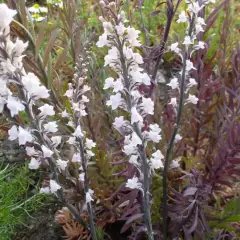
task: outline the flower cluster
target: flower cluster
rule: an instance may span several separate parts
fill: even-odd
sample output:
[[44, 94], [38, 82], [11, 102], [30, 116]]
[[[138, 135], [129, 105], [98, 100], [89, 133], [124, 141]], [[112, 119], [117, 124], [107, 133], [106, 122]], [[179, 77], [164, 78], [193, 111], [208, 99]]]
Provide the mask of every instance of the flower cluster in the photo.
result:
[[[87, 81], [87, 76], [88, 68], [87, 70], [88, 61], [88, 57], [84, 58], [80, 57], [77, 62], [75, 68], [76, 72], [74, 76], [73, 83], [69, 83], [68, 88], [65, 94], [71, 104], [71, 110], [72, 114], [68, 113], [66, 109], [61, 114], [61, 116], [68, 119], [68, 125], [74, 128], [75, 130], [69, 138], [68, 137], [67, 143], [72, 146], [75, 150], [71, 160], [71, 162], [79, 166], [79, 176], [78, 180], [82, 182], [85, 186], [85, 190], [86, 204], [93, 200], [93, 190], [88, 189], [87, 174], [87, 168], [89, 160], [95, 155], [92, 149], [96, 147], [96, 143], [92, 140], [86, 137], [86, 133], [81, 126], [81, 118], [87, 115], [86, 108], [86, 103], [90, 101], [85, 94], [91, 89], [87, 85], [83, 83]], [[89, 52], [85, 49], [87, 54]]]
[[[143, 63], [143, 58], [135, 49], [141, 45], [139, 38], [139, 31], [131, 27], [125, 25], [127, 21], [124, 14], [113, 1], [106, 5], [102, 0], [102, 5], [107, 9], [112, 9], [108, 11], [114, 14], [107, 17], [99, 17], [104, 29], [104, 33], [100, 36], [96, 46], [101, 47], [108, 47], [108, 53], [104, 59], [104, 66], [108, 66], [118, 74], [116, 78], [110, 77], [105, 80], [104, 90], [111, 90], [112, 94], [106, 104], [114, 110], [121, 109], [129, 113], [131, 119], [126, 119], [122, 116], [116, 117], [113, 125], [118, 132], [125, 137], [123, 151], [129, 158], [129, 163], [133, 164], [139, 171], [140, 179], [143, 171], [143, 161], [146, 161], [152, 170], [163, 167], [162, 161], [163, 157], [159, 149], [151, 158], [147, 160], [145, 150], [148, 142], [158, 143], [161, 139], [161, 130], [157, 124], [148, 124], [146, 116], [154, 114], [154, 103], [151, 98], [147, 97], [146, 91], [140, 89], [149, 89], [151, 85], [151, 79], [141, 66]], [[133, 179], [129, 179], [126, 186], [130, 188], [139, 188], [142, 184], [136, 180], [137, 176]]]
[[[197, 104], [199, 100], [196, 96], [190, 93], [191, 88], [197, 85], [196, 79], [190, 77], [191, 71], [196, 69], [193, 64], [190, 58], [195, 51], [205, 48], [205, 43], [202, 41], [198, 41], [198, 37], [199, 33], [204, 32], [204, 26], [206, 25], [204, 19], [198, 16], [199, 12], [209, 3], [215, 3], [215, 0], [209, 0], [203, 1], [201, 5], [196, 1], [186, 0], [187, 5], [188, 4], [187, 15], [186, 11], [182, 11], [179, 15], [177, 22], [179, 24], [183, 23], [187, 23], [188, 25], [187, 29], [187, 33], [182, 43], [177, 42], [170, 45], [170, 50], [176, 53], [184, 61], [184, 78], [186, 79], [184, 88], [186, 94], [189, 93], [189, 94], [187, 100], [186, 98], [185, 104], [191, 103], [193, 104]], [[181, 71], [178, 75], [173, 77], [167, 85], [172, 89], [179, 89], [179, 79], [183, 72]], [[177, 100], [174, 96], [169, 103], [174, 107], [178, 106], [177, 105]]]
[[[26, 153], [30, 159], [29, 168], [34, 170], [39, 168], [43, 165], [50, 168], [50, 180], [43, 183], [40, 193], [54, 193], [61, 201], [65, 202], [63, 191], [63, 183], [58, 180], [60, 175], [67, 179], [70, 174], [67, 168], [69, 164], [73, 165], [77, 174], [74, 184], [82, 183], [84, 187], [85, 197], [91, 225], [91, 233], [96, 236], [94, 228], [92, 208], [91, 207], [91, 201], [93, 201], [93, 190], [89, 189], [88, 185], [87, 168], [88, 162], [95, 154], [91, 151], [96, 145], [92, 140], [87, 138], [81, 126], [81, 121], [82, 117], [87, 115], [85, 103], [90, 102], [85, 93], [91, 89], [82, 83], [87, 79], [87, 59], [80, 58], [78, 63], [76, 63], [76, 73], [74, 76], [73, 83], [69, 83], [69, 87], [65, 94], [71, 105], [71, 109], [65, 110], [59, 114], [51, 103], [49, 91], [40, 81], [36, 75], [30, 72], [26, 73], [22, 61], [24, 55], [22, 55], [28, 44], [17, 39], [13, 42], [9, 36], [9, 25], [17, 11], [10, 10], [5, 4], [0, 4], [0, 35], [0, 82], [2, 85], [0, 92], [0, 113], [4, 112], [8, 114], [13, 118], [25, 111], [30, 122], [24, 126], [18, 124], [11, 127], [8, 132], [10, 140], [15, 141], [17, 140], [20, 145], [25, 147]], [[66, 134], [61, 134], [59, 116], [63, 118], [68, 118], [68, 126], [73, 129], [73, 133], [67, 138]], [[66, 140], [73, 150], [73, 154], [72, 158], [66, 160], [62, 158], [63, 154], [61, 150], [61, 146]], [[68, 208], [77, 218], [81, 219], [78, 213], [71, 207]], [[14, 91], [9, 90], [14, 88]]]
[[[39, 107], [40, 99], [47, 99], [49, 96], [49, 91], [45, 86], [41, 85], [40, 81], [34, 73], [26, 73], [23, 67], [22, 60], [24, 56], [23, 53], [27, 47], [29, 45], [18, 39], [12, 42], [8, 34], [9, 34], [9, 26], [16, 12], [16, 11], [10, 9], [4, 4], [0, 4], [1, 19], [0, 23], [1, 35], [0, 46], [1, 50], [0, 73], [1, 88], [0, 95], [0, 112], [9, 113], [12, 118], [24, 111], [26, 112], [31, 122], [31, 126], [18, 126], [14, 125], [8, 130], [10, 140], [18, 140], [19, 145], [25, 146], [26, 152], [31, 159], [29, 165], [29, 169], [38, 169], [43, 163], [51, 165], [50, 161], [54, 169], [55, 163], [62, 160], [55, 160], [59, 155], [57, 151], [57, 147], [61, 142], [61, 136], [57, 136], [58, 129], [58, 125], [56, 121], [52, 121], [51, 118], [55, 113], [53, 106], [46, 103]], [[49, 185], [49, 192], [55, 193], [60, 187], [56, 179], [51, 179]], [[15, 89], [15, 91], [11, 91], [11, 89]]]

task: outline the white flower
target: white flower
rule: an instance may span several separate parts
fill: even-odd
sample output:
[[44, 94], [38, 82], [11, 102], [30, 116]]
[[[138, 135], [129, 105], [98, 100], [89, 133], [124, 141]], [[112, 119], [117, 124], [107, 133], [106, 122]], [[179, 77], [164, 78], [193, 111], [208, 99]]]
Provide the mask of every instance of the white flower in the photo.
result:
[[40, 86], [40, 81], [35, 74], [31, 73], [27, 73], [29, 74], [23, 76], [22, 78], [22, 82], [24, 86], [24, 88], [28, 91], [29, 97], [36, 99], [36, 100], [42, 98], [48, 98], [49, 96], [49, 90], [47, 90], [45, 86]]
[[89, 159], [95, 155], [91, 150], [87, 150], [86, 153], [86, 157]]
[[11, 117], [13, 117], [19, 113], [19, 112], [24, 110], [25, 108], [23, 104], [15, 98], [11, 96], [8, 96], [7, 103], [7, 107], [10, 111]]
[[94, 142], [90, 139], [86, 138], [86, 140], [85, 144], [88, 149], [93, 149], [91, 148], [96, 147], [96, 143]]
[[203, 18], [199, 17], [197, 17], [197, 23], [201, 25], [206, 25], [205, 20]]
[[193, 69], [197, 69], [193, 66], [193, 64], [190, 60], [186, 60], [186, 71], [189, 71]]
[[4, 74], [9, 74], [7, 73], [12, 74], [14, 71], [15, 73], [16, 68], [12, 63], [12, 62], [9, 58], [6, 60], [2, 60], [1, 62], [2, 70]]
[[110, 22], [105, 22], [107, 21], [103, 22], [103, 24], [104, 30], [107, 35], [110, 35], [112, 33], [113, 29], [112, 23]]
[[187, 85], [188, 88], [190, 88], [196, 85], [197, 85], [197, 83], [195, 79], [193, 78], [189, 78], [189, 83]]
[[151, 158], [150, 160], [150, 164], [153, 170], [156, 169], [162, 168], [164, 167], [162, 161], [162, 160], [164, 157], [160, 150], [157, 150], [157, 151], [153, 153]]
[[69, 117], [69, 115], [66, 110], [66, 108], [61, 114], [62, 117], [65, 118]]
[[88, 85], [84, 85], [82, 89], [83, 93], [87, 92], [88, 91], [91, 89]]
[[135, 91], [131, 91], [131, 95], [134, 99], [138, 99], [142, 97], [142, 96], [138, 90], [133, 90]]
[[81, 157], [80, 153], [75, 153], [72, 158], [72, 162], [81, 162]]
[[0, 92], [0, 96], [4, 97], [3, 96], [11, 95], [11, 93], [7, 86], [7, 84], [6, 80], [4, 80], [0, 78], [0, 87], [1, 85]]
[[188, 10], [196, 14], [197, 16], [198, 12], [205, 6], [203, 4], [200, 6], [198, 2], [193, 2], [189, 4]]
[[203, 41], [199, 41], [197, 45], [196, 45], [193, 47], [197, 50], [206, 48], [205, 47], [205, 43]]
[[9, 140], [11, 140], [12, 141], [17, 139], [18, 137], [18, 130], [16, 126], [14, 125], [8, 130]]
[[114, 82], [113, 87], [114, 87], [113, 92], [118, 92], [123, 90], [124, 88], [123, 83], [122, 85], [122, 81], [120, 78], [118, 79]]
[[21, 56], [22, 54], [26, 49], [28, 45], [28, 42], [24, 43], [23, 41], [18, 38], [17, 38], [15, 42], [14, 53], [15, 51], [15, 56]]
[[152, 131], [159, 133], [161, 132], [161, 129], [158, 124], [150, 124], [149, 127]]
[[148, 133], [147, 131], [147, 139], [156, 143], [157, 143], [162, 139], [161, 135], [157, 132], [153, 131], [149, 131]]
[[137, 107], [132, 107], [131, 112], [131, 124], [135, 123], [136, 122], [143, 122], [143, 118], [142, 117], [138, 112], [136, 108]]
[[189, 103], [196, 104], [197, 104], [197, 103], [199, 99], [194, 95], [189, 94], [189, 95], [188, 99], [187, 99], [185, 104]]
[[173, 89], [175, 89], [179, 87], [179, 83], [177, 78], [176, 77], [172, 78], [168, 84], [165, 84], [171, 87]]
[[188, 19], [184, 11], [182, 11], [180, 15], [179, 13], [179, 20], [178, 18], [177, 23], [182, 23], [183, 21], [183, 23], [187, 21]]
[[170, 103], [168, 104], [170, 104], [174, 107], [178, 106], [177, 105], [177, 99], [175, 98], [171, 98]]
[[126, 182], [126, 187], [130, 188], [131, 189], [141, 189], [142, 187], [142, 183], [140, 183], [138, 177], [133, 177], [132, 179], [128, 179], [127, 184]]
[[175, 139], [175, 143], [180, 142], [178, 141], [182, 140], [182, 136], [178, 134], [176, 134]]
[[61, 186], [54, 180], [50, 180], [50, 192], [52, 193], [56, 193], [60, 188], [61, 190]]
[[82, 95], [82, 100], [81, 98], [82, 102], [86, 103], [89, 102], [89, 98], [87, 97], [88, 96]]
[[43, 106], [39, 107], [40, 112], [41, 111], [40, 115], [44, 117], [49, 116], [54, 116], [55, 112], [53, 106], [48, 104], [44, 104]]
[[41, 163], [35, 158], [31, 158], [31, 160], [29, 164], [29, 169], [30, 169], [34, 170], [39, 168]]
[[142, 101], [141, 106], [143, 110], [146, 114], [150, 114], [153, 115], [154, 113], [154, 102], [150, 99], [152, 98], [148, 98], [142, 97]]
[[193, 41], [192, 41], [190, 36], [185, 36], [183, 44], [186, 45], [194, 44], [193, 43]]
[[4, 28], [8, 26], [12, 22], [13, 18], [17, 13], [17, 11], [15, 10], [9, 9], [7, 5], [5, 3], [1, 3], [0, 6], [0, 28]]
[[40, 7], [37, 5], [33, 5], [33, 6], [28, 8], [28, 11], [34, 13], [40, 13]]
[[57, 126], [56, 121], [51, 121], [53, 122], [49, 122], [43, 125], [45, 131], [47, 132], [54, 133], [58, 131], [58, 124]]
[[155, 158], [162, 160], [164, 157], [160, 150], [158, 150], [152, 154], [152, 157]]
[[131, 71], [130, 74], [132, 77], [133, 81], [134, 81], [138, 83], [142, 83], [148, 86], [151, 85], [151, 80], [147, 73], [142, 73], [139, 71]]
[[108, 50], [108, 56], [107, 54], [104, 58], [105, 61], [104, 66], [110, 65], [111, 67], [112, 63], [113, 63], [117, 62], [115, 61], [118, 60], [119, 56], [119, 53], [117, 48], [116, 47], [112, 47], [112, 48]]
[[142, 56], [138, 53], [133, 53], [133, 57], [132, 55], [134, 61], [138, 64], [143, 64], [144, 63], [143, 60]]
[[72, 98], [73, 96], [73, 92], [74, 94], [73, 89], [68, 89], [64, 95], [65, 96], [69, 98]]
[[2, 113], [4, 108], [5, 102], [5, 98], [4, 98], [0, 96], [0, 113]]
[[111, 106], [112, 110], [114, 110], [118, 108], [118, 107], [122, 105], [123, 101], [123, 98], [122, 98], [120, 93], [115, 94], [117, 95], [112, 95], [110, 96], [110, 100], [108, 100], [106, 104], [107, 106]]
[[50, 188], [48, 187], [42, 187], [39, 192], [41, 194], [49, 194], [50, 192]]
[[179, 47], [178, 49], [178, 44], [180, 43], [177, 42], [172, 44], [171, 43], [170, 50], [172, 51], [178, 54], [179, 54], [181, 50], [180, 49]]
[[180, 166], [179, 162], [176, 160], [172, 160], [170, 167], [170, 169], [179, 168]]
[[43, 157], [45, 158], [49, 158], [53, 155], [53, 151], [52, 151], [44, 145], [42, 145], [41, 148], [43, 153]]
[[86, 174], [83, 173], [79, 174], [79, 180], [83, 182], [84, 182], [85, 176], [85, 175]]
[[76, 137], [69, 137], [68, 141], [67, 142], [71, 145], [77, 144], [76, 143]]
[[32, 142], [33, 141], [33, 137], [32, 137], [31, 133], [27, 132], [29, 131], [24, 129], [20, 126], [19, 127], [18, 137], [19, 145], [24, 145], [28, 142]]
[[123, 151], [126, 155], [130, 155], [138, 153], [137, 152], [137, 148], [135, 144], [131, 143], [124, 145]]
[[134, 164], [132, 165], [138, 166], [139, 165], [138, 161], [137, 161], [139, 157], [137, 156], [139, 155], [131, 155], [130, 160], [129, 158], [129, 163]]
[[76, 127], [74, 134], [73, 132], [73, 136], [80, 138], [84, 136], [84, 134], [83, 133], [80, 125], [78, 125], [77, 128]]
[[67, 124], [69, 126], [73, 128], [75, 127], [75, 123], [74, 125], [73, 121], [70, 120]]
[[206, 4], [212, 3], [216, 3], [216, 0], [207, 0]]
[[58, 166], [61, 170], [65, 170], [66, 166], [67, 168], [68, 161], [64, 161], [64, 160], [59, 159], [56, 161]]
[[97, 47], [102, 48], [100, 47], [108, 46], [109, 45], [109, 41], [107, 39], [107, 34], [106, 33], [102, 34], [100, 37], [99, 35], [99, 39], [97, 43], [96, 42]]
[[135, 28], [129, 27], [127, 29], [127, 36], [126, 36], [129, 43], [132, 47], [134, 47], [141, 46], [140, 42], [137, 39], [140, 32], [140, 31], [133, 29]]
[[104, 89], [106, 89], [113, 88], [114, 84], [114, 79], [111, 77], [110, 77], [106, 79], [105, 82]]
[[51, 140], [54, 147], [57, 147], [61, 142], [61, 138], [62, 140], [61, 136], [54, 136], [50, 138], [52, 139]]
[[134, 132], [133, 131], [131, 138], [131, 144], [135, 146], [143, 144], [142, 143], [142, 141], [138, 135]]
[[92, 197], [93, 197], [93, 195], [94, 191], [90, 189], [88, 189], [88, 192], [86, 194], [86, 203], [88, 203], [94, 200]]
[[35, 149], [34, 147], [26, 147], [26, 152], [28, 156], [34, 156], [38, 155], [38, 153]]
[[123, 125], [127, 123], [127, 121], [123, 119], [125, 118], [122, 116], [119, 117], [116, 117], [114, 122], [113, 125], [116, 129], [120, 129]]
[[202, 26], [203, 25], [197, 24], [195, 26], [196, 31], [196, 35], [201, 32], [204, 32], [204, 30]]
[[120, 22], [119, 25], [116, 25], [115, 28], [117, 30], [117, 34], [120, 36], [122, 36], [124, 33], [126, 29], [122, 22]]

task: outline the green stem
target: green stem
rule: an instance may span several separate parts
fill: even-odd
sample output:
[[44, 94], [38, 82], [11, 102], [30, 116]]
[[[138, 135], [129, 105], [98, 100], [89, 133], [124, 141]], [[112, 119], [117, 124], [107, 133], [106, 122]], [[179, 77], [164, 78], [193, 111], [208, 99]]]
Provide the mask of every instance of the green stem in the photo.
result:
[[[176, 121], [170, 140], [168, 144], [167, 149], [164, 166], [163, 175], [162, 185], [163, 187], [163, 200], [162, 204], [163, 212], [163, 228], [164, 240], [168, 239], [168, 219], [167, 198], [167, 188], [168, 181], [167, 183], [168, 174], [168, 170], [170, 159], [171, 154], [173, 147], [176, 135], [178, 131], [180, 124], [182, 114], [184, 98], [185, 85], [186, 73], [186, 64], [188, 57], [188, 49], [186, 48], [184, 52], [183, 59], [183, 63], [181, 79], [180, 90], [180, 95]], [[188, 33], [188, 37], [192, 35], [193, 27], [195, 19], [195, 15], [194, 15], [191, 20]]]

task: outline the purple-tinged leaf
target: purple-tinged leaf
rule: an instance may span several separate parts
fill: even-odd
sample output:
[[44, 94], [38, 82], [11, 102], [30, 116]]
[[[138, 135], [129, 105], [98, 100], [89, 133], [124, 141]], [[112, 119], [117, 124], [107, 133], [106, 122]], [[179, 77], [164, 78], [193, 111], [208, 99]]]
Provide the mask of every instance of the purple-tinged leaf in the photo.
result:
[[143, 217], [144, 214], [143, 213], [140, 213], [136, 214], [129, 218], [126, 222], [122, 228], [120, 233], [123, 233], [128, 230], [129, 227], [131, 226], [132, 222]]
[[195, 194], [197, 190], [197, 188], [195, 187], [190, 187], [188, 188], [184, 191], [183, 196], [191, 196]]

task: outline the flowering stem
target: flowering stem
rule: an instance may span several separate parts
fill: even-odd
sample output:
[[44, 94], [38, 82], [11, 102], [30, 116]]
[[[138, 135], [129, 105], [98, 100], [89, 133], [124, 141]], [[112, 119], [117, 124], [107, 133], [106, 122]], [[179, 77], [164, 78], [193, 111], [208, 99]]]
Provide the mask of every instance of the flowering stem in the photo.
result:
[[[27, 103], [26, 106], [26, 112], [28, 116], [31, 121], [33, 128], [37, 130], [38, 136], [37, 136], [40, 143], [45, 145], [51, 149], [50, 143], [49, 145], [47, 140], [46, 142], [42, 134], [40, 129], [39, 128], [33, 113], [29, 105], [28, 99], [25, 96], [24, 92], [22, 88], [20, 88], [19, 94], [20, 92], [20, 97], [23, 101]], [[85, 227], [86, 227], [86, 224], [84, 220], [79, 214], [76, 210], [72, 205], [67, 203], [64, 197], [62, 190], [58, 190], [56, 193], [61, 202], [65, 204], [71, 213], [79, 223]], [[59, 180], [58, 178], [56, 166], [53, 159], [51, 159], [53, 158], [49, 159], [49, 163], [51, 171], [52, 172], [57, 183], [59, 184]], [[19, 82], [21, 82], [21, 77], [19, 76], [20, 77], [16, 80]], [[58, 155], [58, 154], [55, 150], [54, 152], [57, 157]]]
[[[183, 62], [181, 78], [180, 91], [180, 95], [176, 121], [170, 140], [168, 144], [165, 160], [163, 174], [162, 187], [163, 185], [163, 200], [162, 204], [163, 212], [163, 229], [164, 239], [168, 238], [168, 219], [167, 198], [167, 186], [168, 174], [168, 170], [170, 159], [170, 157], [174, 143], [180, 124], [182, 114], [184, 98], [185, 83], [186, 75], [186, 64], [189, 56], [188, 55], [188, 51], [186, 48], [183, 57]], [[188, 33], [188, 37], [192, 35], [194, 20], [195, 22], [195, 15], [194, 15], [191, 20], [189, 29]]]
[[[152, 228], [151, 215], [150, 211], [149, 190], [149, 167], [147, 161], [146, 153], [144, 145], [142, 145], [138, 147], [139, 154], [143, 164], [144, 178], [143, 184], [144, 196], [144, 218], [147, 229], [148, 235], [148, 239], [150, 240], [154, 240]], [[125, 85], [127, 92], [126, 96], [127, 100], [127, 106], [129, 111], [131, 112], [132, 105], [131, 101], [130, 90], [130, 84], [129, 84], [127, 68], [126, 68], [123, 50], [123, 49], [122, 45], [118, 37], [118, 42], [120, 57], [121, 65], [123, 72], [123, 77]], [[134, 131], [138, 136], [143, 141], [143, 137], [137, 123], [133, 123], [132, 126]]]
[[[48, 85], [49, 80], [48, 78], [48, 74], [43, 65], [43, 61], [41, 55], [39, 54], [37, 54], [36, 59], [41, 72], [44, 79], [44, 84], [46, 87], [50, 87]], [[31, 34], [20, 22], [13, 20], [14, 24], [15, 23], [22, 28], [25, 32], [29, 41], [30, 45], [32, 49], [33, 54], [37, 53], [36, 52], [36, 48], [34, 40], [31, 35]], [[50, 95], [52, 100], [53, 101], [55, 106], [58, 106], [61, 110], [62, 106], [60, 105], [60, 101], [57, 98], [54, 92], [55, 91], [51, 91]]]
[[[80, 141], [79, 139], [79, 144], [81, 155], [82, 162], [82, 166], [84, 174], [84, 187], [85, 197], [88, 192], [89, 190], [88, 184], [87, 167], [87, 162], [85, 157], [83, 143], [82, 138]], [[89, 201], [88, 203], [87, 201], [87, 206], [89, 218], [90, 226], [91, 236], [93, 240], [97, 240], [97, 236], [96, 231], [94, 220], [93, 214], [91, 201]]]

